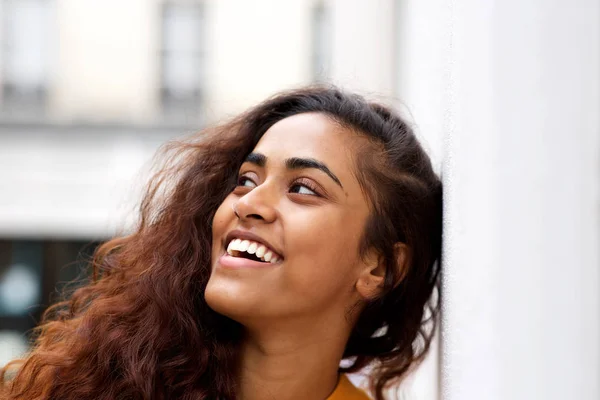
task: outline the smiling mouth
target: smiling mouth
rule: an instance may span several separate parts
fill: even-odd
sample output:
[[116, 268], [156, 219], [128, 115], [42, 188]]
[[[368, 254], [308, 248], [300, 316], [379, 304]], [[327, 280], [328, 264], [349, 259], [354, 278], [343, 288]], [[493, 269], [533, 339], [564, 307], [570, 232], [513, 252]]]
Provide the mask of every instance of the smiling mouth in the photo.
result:
[[229, 256], [237, 258], [244, 258], [253, 261], [274, 264], [281, 261], [282, 257], [261, 243], [249, 240], [233, 239], [227, 247], [226, 251]]

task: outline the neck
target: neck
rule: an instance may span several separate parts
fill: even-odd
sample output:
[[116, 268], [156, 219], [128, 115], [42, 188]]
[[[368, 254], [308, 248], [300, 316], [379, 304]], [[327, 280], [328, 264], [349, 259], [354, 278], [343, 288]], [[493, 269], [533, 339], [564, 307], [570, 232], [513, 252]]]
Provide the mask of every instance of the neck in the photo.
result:
[[335, 324], [322, 324], [320, 330], [314, 322], [310, 324], [279, 324], [263, 323], [261, 330], [248, 330], [242, 349], [241, 360], [239, 398], [243, 400], [268, 399], [286, 400], [307, 399], [326, 399], [335, 389], [338, 379], [338, 370], [350, 329], [344, 328], [335, 333]]

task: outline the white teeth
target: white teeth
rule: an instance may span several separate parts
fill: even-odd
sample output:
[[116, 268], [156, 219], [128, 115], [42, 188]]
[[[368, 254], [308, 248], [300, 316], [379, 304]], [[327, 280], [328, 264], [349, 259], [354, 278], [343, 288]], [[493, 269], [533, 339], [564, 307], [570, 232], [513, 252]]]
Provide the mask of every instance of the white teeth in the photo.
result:
[[256, 254], [255, 252], [256, 257], [261, 258], [262, 258], [265, 253], [267, 250], [265, 246], [264, 245], [260, 245], [256, 250]]
[[[233, 239], [227, 247], [227, 253], [231, 256], [238, 252], [246, 252], [250, 254], [255, 254], [257, 258], [261, 259], [265, 262], [276, 263], [280, 258], [265, 246], [259, 243], [247, 240], [237, 239]], [[236, 257], [240, 256], [239, 254], [235, 254]]]
[[236, 241], [231, 241], [228, 246], [227, 249], [227, 253], [230, 255], [232, 255], [234, 248], [234, 242]]
[[273, 255], [274, 254], [270, 251], [268, 251], [264, 254], [263, 258], [265, 262], [270, 262], [271, 259]]

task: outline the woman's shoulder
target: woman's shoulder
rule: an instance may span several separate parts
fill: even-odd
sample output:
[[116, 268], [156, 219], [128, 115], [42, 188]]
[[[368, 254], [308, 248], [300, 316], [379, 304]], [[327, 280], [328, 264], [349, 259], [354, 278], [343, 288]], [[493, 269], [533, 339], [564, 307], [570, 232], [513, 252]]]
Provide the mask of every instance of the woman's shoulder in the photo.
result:
[[341, 374], [337, 385], [334, 391], [326, 400], [370, 400], [369, 396], [365, 392], [358, 388], [354, 386], [345, 374]]

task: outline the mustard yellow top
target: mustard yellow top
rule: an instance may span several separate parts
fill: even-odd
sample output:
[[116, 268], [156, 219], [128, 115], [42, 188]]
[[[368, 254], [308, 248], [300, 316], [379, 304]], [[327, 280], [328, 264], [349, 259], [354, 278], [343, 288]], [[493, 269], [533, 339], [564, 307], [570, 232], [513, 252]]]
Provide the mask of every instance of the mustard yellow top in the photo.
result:
[[345, 374], [341, 374], [339, 381], [334, 391], [326, 400], [370, 400], [366, 393], [359, 389], [354, 386], [350, 381]]

